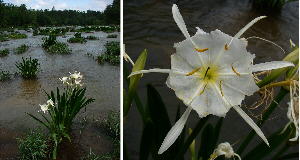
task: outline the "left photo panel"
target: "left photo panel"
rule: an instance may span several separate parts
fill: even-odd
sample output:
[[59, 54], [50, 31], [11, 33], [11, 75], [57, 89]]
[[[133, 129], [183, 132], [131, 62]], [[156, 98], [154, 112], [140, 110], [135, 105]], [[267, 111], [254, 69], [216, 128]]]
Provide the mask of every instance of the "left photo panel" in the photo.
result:
[[0, 160], [84, 160], [107, 159], [120, 160], [120, 20], [120, 0], [64, 0], [0, 0]]

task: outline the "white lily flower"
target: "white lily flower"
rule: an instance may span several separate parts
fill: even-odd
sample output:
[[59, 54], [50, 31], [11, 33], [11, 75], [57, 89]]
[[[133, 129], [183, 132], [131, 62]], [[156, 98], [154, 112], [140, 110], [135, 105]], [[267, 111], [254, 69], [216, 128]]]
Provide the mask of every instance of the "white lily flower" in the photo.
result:
[[217, 158], [219, 156], [224, 155], [226, 159], [227, 158], [232, 158], [236, 156], [236, 158], [237, 156], [239, 160], [241, 160], [241, 158], [238, 154], [237, 155], [234, 151], [232, 147], [228, 142], [224, 142], [224, 143], [219, 144], [217, 148], [214, 151], [209, 160], [213, 160]]
[[54, 106], [54, 101], [53, 103], [52, 99], [50, 99], [47, 101], [47, 105], [50, 106]]
[[[176, 53], [171, 56], [171, 69], [157, 69], [143, 70], [131, 73], [129, 77], [138, 74], [154, 72], [168, 73], [169, 75], [166, 83], [168, 87], [174, 90], [177, 97], [183, 101], [188, 107], [194, 109], [198, 114], [200, 118], [212, 114], [217, 116], [224, 117], [231, 107], [235, 109], [247, 123], [251, 126], [267, 145], [270, 145], [263, 133], [255, 123], [240, 107], [242, 101], [246, 96], [250, 96], [259, 89], [254, 80], [252, 73], [255, 72], [293, 66], [291, 62], [270, 62], [258, 64], [253, 64], [254, 55], [249, 53], [246, 49], [247, 43], [246, 39], [240, 37], [244, 32], [256, 22], [266, 16], [257, 17], [243, 28], [233, 37], [218, 30], [206, 33], [199, 28], [196, 34], [191, 37], [188, 32], [182, 17], [175, 3], [172, 8], [173, 16], [176, 23], [186, 38], [187, 39], [174, 45], [176, 49]], [[173, 144], [180, 134], [185, 123], [190, 112], [185, 111], [184, 118], [179, 119], [169, 132], [164, 140], [158, 153], [161, 154], [169, 148]]]
[[83, 77], [80, 73], [80, 72], [75, 71], [72, 75], [70, 72], [70, 78], [75, 79], [75, 80], [78, 79], [82, 79]]
[[62, 84], [68, 84], [69, 78], [70, 77], [63, 77], [58, 79], [64, 83]]
[[39, 105], [41, 104], [38, 105], [41, 107], [41, 112], [42, 110], [45, 114], [46, 112], [47, 110], [48, 112], [49, 107], [48, 109], [48, 104]]

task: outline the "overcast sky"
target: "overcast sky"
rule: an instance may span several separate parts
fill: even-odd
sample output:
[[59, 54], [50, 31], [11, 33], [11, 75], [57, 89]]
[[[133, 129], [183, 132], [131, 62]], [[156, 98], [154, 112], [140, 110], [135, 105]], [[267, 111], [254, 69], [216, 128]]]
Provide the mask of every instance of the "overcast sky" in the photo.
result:
[[5, 3], [11, 3], [17, 5], [24, 4], [28, 7], [26, 8], [37, 9], [52, 9], [53, 5], [54, 6], [56, 10], [62, 10], [66, 9], [79, 10], [83, 11], [90, 10], [103, 11], [106, 7], [108, 5], [112, 3], [114, 1], [112, 0], [4, 0]]

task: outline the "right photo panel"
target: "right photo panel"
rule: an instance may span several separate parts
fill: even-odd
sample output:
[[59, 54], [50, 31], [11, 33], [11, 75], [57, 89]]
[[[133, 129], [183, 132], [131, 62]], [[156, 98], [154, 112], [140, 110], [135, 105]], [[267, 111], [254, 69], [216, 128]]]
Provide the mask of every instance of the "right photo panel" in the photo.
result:
[[140, 1], [132, 0], [125, 0], [123, 4], [123, 41], [124, 45], [123, 66], [123, 160], [213, 160], [231, 159], [256, 160], [268, 160], [299, 159], [299, 143], [298, 139], [299, 121], [299, 48], [299, 1], [263, 0], [213, 0], [209, 1], [201, 0], [175, 0], [171, 1], [155, 0]]

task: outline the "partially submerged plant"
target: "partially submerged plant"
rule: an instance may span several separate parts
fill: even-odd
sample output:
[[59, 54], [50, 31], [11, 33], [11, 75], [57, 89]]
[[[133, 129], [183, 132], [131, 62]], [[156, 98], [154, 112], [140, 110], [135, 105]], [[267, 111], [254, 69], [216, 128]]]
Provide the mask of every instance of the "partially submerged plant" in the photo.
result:
[[54, 35], [50, 35], [44, 39], [42, 46], [44, 49], [47, 49], [51, 46], [57, 43], [56, 36]]
[[0, 50], [0, 57], [3, 57], [8, 55], [9, 54], [9, 50], [7, 49], [3, 49], [5, 50]]
[[24, 138], [18, 138], [18, 145], [20, 156], [20, 160], [38, 160], [47, 159], [48, 157], [47, 155], [48, 151], [48, 147], [47, 142], [48, 140], [46, 136], [44, 135], [39, 131], [30, 131], [30, 132], [26, 134]]
[[120, 134], [120, 112], [114, 111], [110, 111], [108, 114], [107, 118], [104, 120], [104, 124], [108, 129], [110, 133], [114, 138], [118, 138], [119, 140]]
[[117, 38], [117, 34], [109, 34], [111, 35], [107, 35], [107, 38]]
[[235, 109], [240, 116], [246, 121], [263, 140], [268, 145], [268, 141], [261, 130], [254, 122], [240, 107], [242, 101], [244, 100], [245, 96], [249, 96], [259, 90], [251, 73], [262, 71], [293, 66], [292, 63], [284, 61], [276, 61], [257, 64], [253, 64], [254, 55], [250, 54], [246, 49], [247, 43], [246, 39], [240, 37], [243, 33], [255, 23], [266, 16], [256, 18], [239, 31], [234, 37], [232, 37], [218, 30], [207, 33], [199, 28], [196, 34], [191, 37], [187, 30], [186, 26], [180, 13], [175, 3], [172, 8], [173, 18], [184, 35], [186, 39], [179, 43], [175, 44], [176, 52], [171, 58], [171, 69], [152, 69], [133, 72], [130, 76], [153, 72], [167, 73], [169, 76], [167, 82], [168, 87], [174, 90], [177, 97], [183, 101], [187, 107], [181, 118], [175, 124], [168, 133], [159, 149], [158, 154], [165, 152], [175, 141], [181, 133], [192, 109], [196, 111], [201, 119], [207, 115], [212, 114], [217, 116], [224, 117], [231, 107]]
[[84, 39], [93, 40], [98, 40], [99, 38], [91, 35], [89, 36], [88, 36]]
[[52, 45], [47, 49], [45, 50], [48, 52], [54, 54], [70, 54], [71, 52], [71, 50], [69, 49], [67, 44], [59, 42], [55, 43], [54, 45]]
[[68, 41], [70, 43], [83, 43], [87, 42], [84, 37], [82, 37], [80, 32], [77, 33], [76, 34], [75, 32], [74, 37], [69, 38]]
[[25, 44], [22, 45], [16, 48], [16, 54], [21, 54], [26, 52], [26, 50], [27, 52], [29, 48], [30, 47]]
[[22, 56], [22, 60], [21, 62], [17, 62], [16, 65], [16, 66], [19, 70], [19, 72], [23, 78], [28, 79], [36, 78], [39, 68], [39, 64], [38, 59], [32, 59], [31, 57], [27, 58], [24, 59]]
[[16, 33], [12, 33], [8, 35], [8, 38], [13, 39], [22, 39], [27, 38], [27, 35], [26, 34]]
[[9, 71], [6, 71], [0, 70], [0, 81], [5, 81], [11, 79], [11, 75]]
[[[59, 145], [63, 140], [67, 140], [71, 141], [70, 132], [73, 121], [78, 113], [86, 106], [94, 101], [94, 99], [90, 98], [85, 97], [86, 87], [82, 88], [82, 76], [79, 72], [75, 72], [68, 77], [64, 77], [60, 79], [66, 86], [62, 92], [57, 88], [56, 92], [51, 91], [50, 95], [46, 92], [48, 100], [46, 104], [40, 106], [43, 113], [39, 113], [42, 118], [39, 118], [31, 114], [28, 115], [30, 116], [44, 126], [49, 130], [51, 139], [53, 142], [52, 158], [56, 160]], [[49, 117], [44, 116], [48, 113]]]
[[102, 54], [99, 56], [98, 56], [97, 60], [99, 64], [103, 64], [104, 62], [108, 62], [114, 65], [116, 65], [120, 63], [120, 49], [119, 42], [107, 42], [105, 46], [106, 46], [106, 52]]

